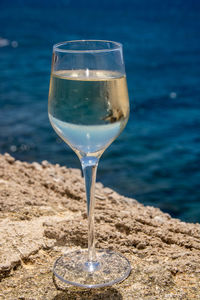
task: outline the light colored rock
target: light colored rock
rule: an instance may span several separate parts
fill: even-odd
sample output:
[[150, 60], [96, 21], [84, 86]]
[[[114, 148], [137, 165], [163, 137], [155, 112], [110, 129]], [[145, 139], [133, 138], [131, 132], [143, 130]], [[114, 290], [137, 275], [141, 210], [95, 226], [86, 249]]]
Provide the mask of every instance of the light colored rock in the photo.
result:
[[123, 282], [110, 288], [84, 291], [62, 285], [57, 279], [52, 280], [52, 265], [56, 258], [67, 250], [83, 247], [87, 247], [87, 220], [84, 185], [80, 170], [67, 169], [58, 165], [54, 166], [46, 162], [29, 164], [24, 162], [16, 161], [9, 155], [0, 156], [0, 207], [1, 211], [0, 220], [0, 274], [1, 278], [0, 289], [0, 299], [12, 300], [19, 299], [29, 300], [96, 299], [152, 300], [177, 299], [196, 300], [200, 298], [200, 225], [181, 222], [153, 207], [145, 207], [133, 199], [124, 197], [98, 183], [96, 191], [96, 206], [95, 211], [97, 248], [111, 248], [124, 253], [131, 263], [132, 269], [131, 275]]

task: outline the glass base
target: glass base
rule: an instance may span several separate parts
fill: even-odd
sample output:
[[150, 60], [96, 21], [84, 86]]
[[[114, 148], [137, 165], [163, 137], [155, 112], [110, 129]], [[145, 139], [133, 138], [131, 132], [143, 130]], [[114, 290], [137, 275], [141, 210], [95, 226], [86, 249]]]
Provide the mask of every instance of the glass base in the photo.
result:
[[92, 262], [87, 262], [88, 255], [88, 251], [85, 249], [82, 250], [77, 250], [66, 254], [57, 259], [54, 265], [53, 271], [56, 277], [57, 277], [62, 281], [68, 284], [84, 288], [96, 288], [108, 286], [112, 285], [121, 281], [128, 277], [129, 273], [130, 275], [131, 267], [129, 261], [122, 255], [112, 251], [108, 250], [96, 250], [96, 261]]

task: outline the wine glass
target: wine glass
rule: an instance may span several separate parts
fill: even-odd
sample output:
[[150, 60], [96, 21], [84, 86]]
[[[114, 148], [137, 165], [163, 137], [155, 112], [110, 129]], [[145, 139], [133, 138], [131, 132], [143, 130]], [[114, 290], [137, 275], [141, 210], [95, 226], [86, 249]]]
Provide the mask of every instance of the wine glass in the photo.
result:
[[54, 45], [53, 49], [52, 66], [49, 93], [48, 109], [49, 117], [52, 126], [56, 132], [76, 153], [80, 160], [85, 180], [87, 204], [88, 228], [88, 249], [82, 249], [66, 253], [55, 261], [53, 270], [54, 274], [61, 280], [66, 283], [81, 287], [91, 288], [108, 286], [123, 280], [128, 276], [131, 270], [130, 264], [126, 258], [119, 253], [109, 250], [95, 250], [94, 215], [94, 211], [95, 201], [94, 192], [97, 168], [100, 157], [106, 148], [114, 141], [124, 128], [127, 122], [129, 114], [129, 103], [125, 71], [123, 59], [122, 45], [116, 42], [99, 40], [81, 40], [64, 42]]

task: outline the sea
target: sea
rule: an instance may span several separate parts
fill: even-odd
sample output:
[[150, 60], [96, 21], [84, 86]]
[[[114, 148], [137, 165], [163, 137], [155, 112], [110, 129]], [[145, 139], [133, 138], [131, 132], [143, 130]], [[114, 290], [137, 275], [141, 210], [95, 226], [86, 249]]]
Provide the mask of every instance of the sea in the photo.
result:
[[80, 168], [80, 163], [74, 152], [60, 140], [49, 123], [47, 112], [48, 95], [52, 50], [52, 45], [60, 41], [83, 39], [95, 39], [112, 40], [122, 43], [127, 76], [131, 109], [129, 121], [125, 129], [118, 139], [105, 151], [101, 158], [96, 179], [105, 185], [128, 197], [135, 198], [141, 203], [159, 208], [172, 216], [188, 222], [200, 222], [200, 0], [194, 0], [117, 0], [113, 1], [105, 0], [59, 0], [55, 1], [23, 0], [0, 0], [0, 153], [8, 152], [17, 159], [30, 162], [46, 160], [73, 168]]

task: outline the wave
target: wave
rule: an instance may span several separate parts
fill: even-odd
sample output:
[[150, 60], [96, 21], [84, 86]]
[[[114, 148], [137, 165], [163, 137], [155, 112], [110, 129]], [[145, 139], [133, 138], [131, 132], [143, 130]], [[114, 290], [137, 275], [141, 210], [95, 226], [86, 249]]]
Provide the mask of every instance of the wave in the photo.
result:
[[14, 48], [17, 48], [18, 46], [18, 42], [16, 41], [11, 41], [5, 38], [1, 38], [0, 36], [0, 48], [8, 46], [10, 46]]
[[2, 38], [0, 36], [0, 47], [10, 46], [8, 45], [10, 45], [10, 41], [8, 39]]

